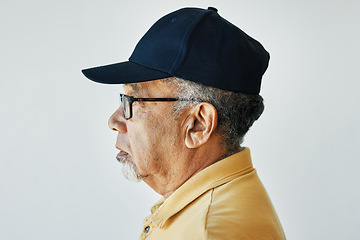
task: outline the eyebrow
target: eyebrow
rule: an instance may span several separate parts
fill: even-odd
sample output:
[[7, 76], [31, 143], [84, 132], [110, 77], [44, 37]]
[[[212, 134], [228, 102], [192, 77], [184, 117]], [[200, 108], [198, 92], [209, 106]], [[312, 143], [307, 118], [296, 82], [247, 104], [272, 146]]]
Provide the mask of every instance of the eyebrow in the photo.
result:
[[133, 93], [137, 94], [140, 90], [140, 86], [139, 85], [134, 83], [129, 83], [131, 84], [125, 84], [125, 86], [130, 87]]

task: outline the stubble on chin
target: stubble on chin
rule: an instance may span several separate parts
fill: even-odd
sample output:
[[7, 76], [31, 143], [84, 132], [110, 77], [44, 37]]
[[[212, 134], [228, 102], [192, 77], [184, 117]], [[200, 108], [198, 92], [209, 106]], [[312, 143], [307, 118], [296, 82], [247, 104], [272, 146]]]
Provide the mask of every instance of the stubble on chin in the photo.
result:
[[141, 176], [136, 172], [136, 167], [134, 163], [133, 162], [129, 160], [129, 155], [125, 156], [117, 156], [116, 158], [120, 163], [122, 166], [122, 173], [124, 177], [130, 181], [135, 182], [139, 182], [143, 180], [145, 178]]

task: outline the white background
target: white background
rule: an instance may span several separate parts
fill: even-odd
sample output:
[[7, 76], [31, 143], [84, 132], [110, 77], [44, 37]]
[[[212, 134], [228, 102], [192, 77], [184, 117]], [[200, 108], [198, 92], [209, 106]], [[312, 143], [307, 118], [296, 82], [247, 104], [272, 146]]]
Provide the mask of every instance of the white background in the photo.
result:
[[125, 1], [119, 0], [87, 1], [66, 0], [58, 1], [44, 0], [1, 1], [0, 14], [0, 128], [0, 239], [9, 240], [62, 240], [137, 239], [141, 230], [143, 218], [149, 214], [149, 209], [160, 197], [145, 184], [130, 183], [123, 179], [115, 156], [118, 152], [114, 147], [116, 134], [107, 128], [107, 119], [117, 107], [120, 87], [96, 84], [85, 79], [80, 69], [127, 60], [139, 39], [154, 22], [165, 14], [185, 6], [216, 7], [221, 15], [261, 42], [271, 54], [270, 66], [263, 80], [262, 91], [266, 106], [265, 112], [248, 134], [244, 144], [251, 148], [254, 164], [272, 199], [288, 239], [298, 240], [311, 239], [358, 239], [360, 193], [358, 172], [360, 156], [359, 126], [359, 60], [360, 52], [359, 15], [360, 1], [332, 0], [230, 1], [178, 1], [140, 0]]

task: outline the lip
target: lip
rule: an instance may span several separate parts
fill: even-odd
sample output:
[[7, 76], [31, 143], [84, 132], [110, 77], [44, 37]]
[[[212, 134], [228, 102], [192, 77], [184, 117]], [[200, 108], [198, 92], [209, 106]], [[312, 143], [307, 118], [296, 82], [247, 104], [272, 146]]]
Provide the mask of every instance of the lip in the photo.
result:
[[117, 157], [121, 157], [126, 156], [129, 154], [127, 152], [120, 150], [120, 151], [117, 155]]
[[121, 152], [123, 152], [128, 153], [122, 149], [124, 148], [117, 146], [119, 145], [115, 145], [115, 148], [119, 150]]

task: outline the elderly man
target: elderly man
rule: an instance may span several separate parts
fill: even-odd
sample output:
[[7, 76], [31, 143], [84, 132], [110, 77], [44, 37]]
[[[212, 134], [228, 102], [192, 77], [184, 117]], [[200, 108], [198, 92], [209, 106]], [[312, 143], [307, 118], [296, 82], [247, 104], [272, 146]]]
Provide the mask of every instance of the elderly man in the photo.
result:
[[86, 77], [97, 82], [111, 84], [124, 84], [124, 94], [120, 95], [121, 105], [109, 119], [109, 127], [118, 133], [116, 146], [120, 151], [116, 157], [123, 166], [123, 174], [130, 180], [138, 181], [142, 180], [163, 197], [151, 210], [151, 215], [145, 219], [141, 239], [285, 239], [279, 220], [269, 198], [252, 165], [249, 149], [241, 146], [245, 134], [262, 113], [264, 108], [262, 98], [259, 94], [262, 76], [268, 67], [269, 55], [262, 45], [238, 28], [219, 16], [215, 8], [209, 7], [208, 9], [190, 8], [181, 9], [164, 16], [154, 24], [138, 43], [129, 61], [83, 70]]

